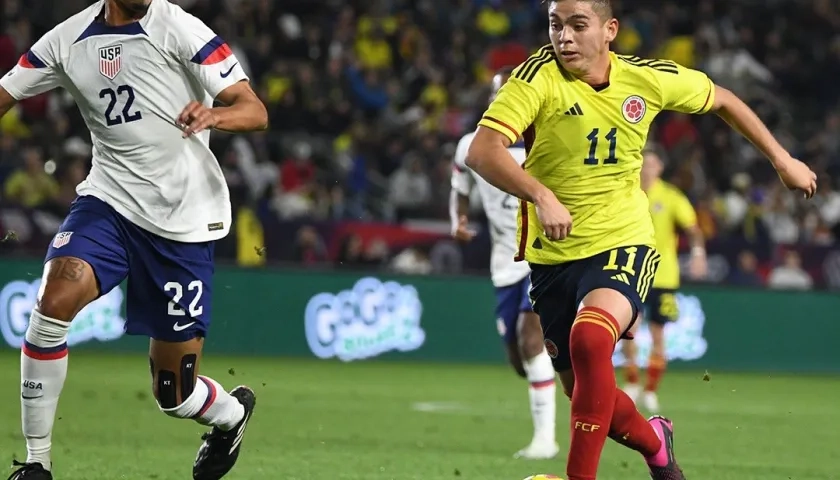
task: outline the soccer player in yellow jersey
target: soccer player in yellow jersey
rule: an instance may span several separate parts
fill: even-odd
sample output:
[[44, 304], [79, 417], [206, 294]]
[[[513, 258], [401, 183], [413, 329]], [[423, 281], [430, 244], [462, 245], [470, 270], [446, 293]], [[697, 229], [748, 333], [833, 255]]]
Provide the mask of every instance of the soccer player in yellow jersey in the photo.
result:
[[648, 412], [656, 413], [660, 410], [656, 391], [666, 366], [666, 356], [664, 335], [665, 325], [670, 321], [677, 321], [678, 315], [676, 292], [680, 285], [680, 272], [678, 256], [678, 229], [687, 232], [691, 248], [689, 271], [691, 277], [697, 279], [705, 276], [707, 268], [704, 237], [697, 223], [696, 212], [686, 196], [676, 187], [660, 178], [664, 168], [662, 155], [654, 147], [643, 150], [643, 164], [641, 172], [641, 188], [646, 192], [654, 227], [657, 251], [660, 255], [660, 262], [651, 288], [645, 302], [644, 317], [648, 324], [652, 339], [652, 348], [650, 352], [647, 371], [647, 380], [643, 389], [639, 382], [638, 367], [636, 363], [637, 349], [632, 341], [622, 342], [622, 349], [627, 362], [624, 369], [626, 383], [623, 389], [634, 402], [641, 403]]
[[[678, 480], [685, 479], [674, 459], [672, 424], [661, 416], [645, 421], [629, 397], [617, 387], [611, 359], [616, 342], [628, 332], [650, 288], [659, 261], [647, 198], [640, 186], [641, 153], [653, 118], [663, 109], [695, 114], [714, 112], [753, 142], [771, 161], [786, 186], [812, 196], [816, 188], [816, 175], [804, 164], [790, 156], [749, 108], [725, 88], [715, 86], [704, 74], [670, 62], [615, 55], [608, 50], [618, 31], [618, 21], [613, 17], [609, 0], [550, 0], [548, 11], [550, 43], [519, 66], [483, 115], [468, 153], [467, 165], [491, 184], [522, 199], [516, 258], [530, 262], [532, 286], [530, 294], [536, 313], [540, 316], [547, 347], [566, 392], [571, 395], [571, 440], [566, 480], [594, 480], [606, 436], [642, 453], [654, 480]], [[528, 152], [523, 168], [514, 161], [506, 147], [524, 135]]]

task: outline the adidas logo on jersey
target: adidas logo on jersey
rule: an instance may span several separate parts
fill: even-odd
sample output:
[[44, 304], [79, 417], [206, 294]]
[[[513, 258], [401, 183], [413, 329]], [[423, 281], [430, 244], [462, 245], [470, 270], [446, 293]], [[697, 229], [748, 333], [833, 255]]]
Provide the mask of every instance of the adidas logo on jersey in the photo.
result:
[[614, 280], [630, 285], [630, 281], [626, 273], [620, 273], [611, 277], [612, 280]]
[[565, 112], [565, 115], [571, 115], [575, 116], [579, 115], [583, 115], [583, 112], [581, 108], [578, 103], [575, 103], [570, 109]]

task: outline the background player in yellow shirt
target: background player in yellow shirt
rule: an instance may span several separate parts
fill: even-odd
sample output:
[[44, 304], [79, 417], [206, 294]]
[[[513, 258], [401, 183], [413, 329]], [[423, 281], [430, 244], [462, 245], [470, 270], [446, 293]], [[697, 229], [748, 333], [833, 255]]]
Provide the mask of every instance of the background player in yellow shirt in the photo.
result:
[[[467, 165], [491, 184], [522, 199], [516, 258], [531, 263], [531, 299], [543, 326], [547, 346], [566, 393], [571, 395], [571, 442], [566, 471], [568, 480], [594, 480], [606, 436], [642, 453], [654, 480], [685, 479], [674, 458], [672, 424], [661, 416], [645, 421], [631, 399], [617, 387], [611, 359], [617, 340], [631, 328], [652, 283], [659, 257], [655, 250], [654, 231], [646, 197], [640, 186], [641, 153], [653, 118], [663, 109], [701, 115], [712, 110], [754, 143], [769, 158], [786, 186], [812, 196], [816, 188], [816, 175], [783, 148], [749, 107], [727, 90], [714, 85], [703, 73], [678, 66], [673, 62], [615, 55], [608, 50], [619, 30], [609, 0], [558, 0], [549, 2], [549, 44], [519, 66], [483, 115], [468, 154]], [[522, 168], [515, 162], [506, 148], [523, 135], [528, 155]]]
[[[689, 273], [692, 278], [698, 279], [705, 276], [707, 267], [704, 236], [697, 223], [696, 212], [686, 196], [675, 186], [661, 179], [664, 168], [663, 155], [654, 148], [646, 148], [643, 152], [643, 164], [641, 172], [641, 188], [646, 192], [655, 233], [657, 251], [660, 255], [660, 263], [645, 303], [644, 317], [648, 324], [652, 339], [652, 346], [649, 357], [646, 383], [643, 389], [639, 382], [639, 373], [637, 363], [637, 348], [632, 341], [622, 342], [622, 350], [627, 360], [624, 370], [626, 381], [624, 390], [634, 402], [640, 402], [651, 414], [659, 412], [659, 403], [656, 392], [667, 363], [664, 335], [665, 324], [678, 319], [678, 306], [675, 294], [680, 285], [680, 271], [678, 255], [678, 229], [686, 232], [689, 238], [691, 249]], [[638, 321], [634, 326], [634, 332], [638, 325]]]

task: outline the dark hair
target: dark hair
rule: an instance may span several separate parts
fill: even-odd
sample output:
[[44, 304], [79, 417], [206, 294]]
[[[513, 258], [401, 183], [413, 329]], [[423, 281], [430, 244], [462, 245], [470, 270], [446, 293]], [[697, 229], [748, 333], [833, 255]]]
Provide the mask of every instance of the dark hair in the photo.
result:
[[[611, 0], [578, 0], [591, 3], [594, 11], [605, 20], [613, 18], [613, 10]], [[549, 4], [553, 2], [561, 1], [563, 0], [542, 0], [542, 4]]]
[[504, 66], [496, 70], [495, 75], [511, 75], [515, 67], [513, 66]]

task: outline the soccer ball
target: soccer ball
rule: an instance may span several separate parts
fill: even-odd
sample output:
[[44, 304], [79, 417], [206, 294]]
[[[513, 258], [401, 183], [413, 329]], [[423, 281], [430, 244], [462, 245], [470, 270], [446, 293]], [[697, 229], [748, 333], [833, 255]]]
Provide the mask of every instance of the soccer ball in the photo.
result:
[[549, 474], [538, 474], [536, 475], [530, 476], [524, 479], [525, 480], [563, 480], [561, 477]]

